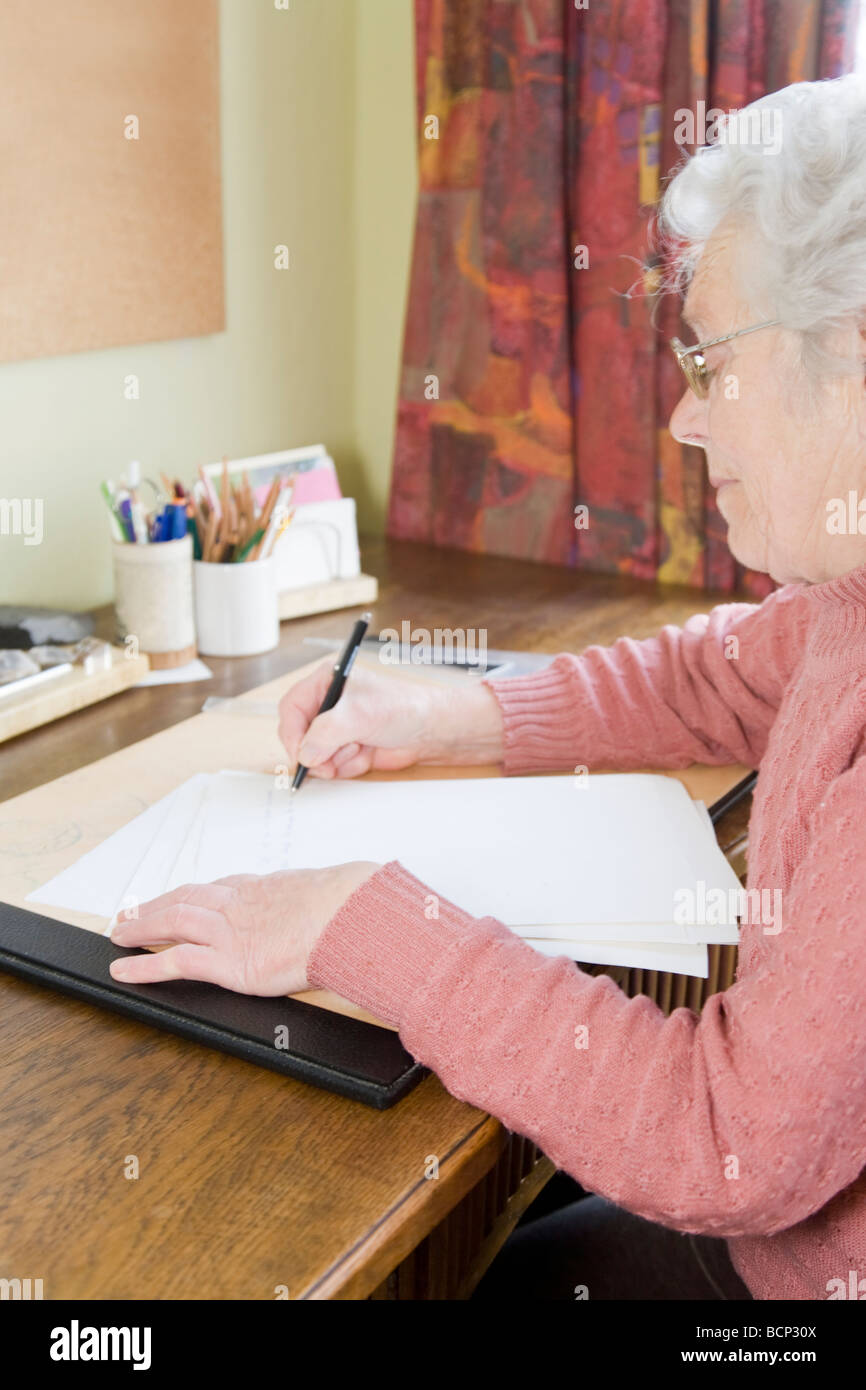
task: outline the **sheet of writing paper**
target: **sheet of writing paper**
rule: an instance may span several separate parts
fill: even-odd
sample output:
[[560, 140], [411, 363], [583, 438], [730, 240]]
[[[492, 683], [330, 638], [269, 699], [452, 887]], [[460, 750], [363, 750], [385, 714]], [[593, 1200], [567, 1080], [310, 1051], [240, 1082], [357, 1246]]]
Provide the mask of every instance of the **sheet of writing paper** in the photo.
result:
[[576, 941], [572, 943], [525, 938], [533, 948], [546, 955], [554, 957], [563, 955], [586, 964], [595, 964], [664, 971], [706, 979], [709, 974], [708, 954], [706, 945], [678, 945], [629, 941], [613, 942]]
[[149, 901], [181, 883], [195, 881], [193, 874], [186, 876], [177, 873], [179, 861], [183, 861], [194, 835], [194, 829], [200, 822], [199, 812], [211, 780], [208, 776], [197, 776], [183, 784], [175, 792], [159, 833], [150, 844], [141, 860], [135, 865], [122, 894], [115, 906], [115, 913]]
[[701, 889], [739, 890], [738, 881], [681, 784], [669, 778], [638, 774], [592, 778], [550, 777], [399, 783], [306, 783], [296, 797], [291, 850], [292, 866], [319, 867], [352, 859], [399, 860], [409, 871], [475, 916], [491, 914], [510, 926], [587, 926], [597, 933], [600, 924], [673, 923], [681, 891], [692, 891], [698, 904]]
[[[402, 782], [307, 782], [296, 796], [273, 775], [224, 772], [195, 776], [31, 896], [32, 900], [112, 918], [116, 912], [186, 883], [208, 882], [234, 874], [265, 874], [293, 868], [317, 868], [358, 859], [386, 862], [396, 859], [433, 891], [475, 916], [495, 916], [546, 954], [566, 954], [584, 960], [706, 975], [706, 941], [737, 941], [735, 914], [739, 882], [715, 842], [708, 815], [674, 779], [641, 774], [590, 778], [552, 777]], [[674, 913], [683, 892], [691, 893], [699, 913], [693, 922]], [[703, 920], [712, 893], [730, 903], [730, 913]]]
[[159, 833], [177, 793], [173, 792], [156, 803], [55, 877], [28, 895], [27, 901], [86, 912], [110, 919], [122, 899], [131, 876]]

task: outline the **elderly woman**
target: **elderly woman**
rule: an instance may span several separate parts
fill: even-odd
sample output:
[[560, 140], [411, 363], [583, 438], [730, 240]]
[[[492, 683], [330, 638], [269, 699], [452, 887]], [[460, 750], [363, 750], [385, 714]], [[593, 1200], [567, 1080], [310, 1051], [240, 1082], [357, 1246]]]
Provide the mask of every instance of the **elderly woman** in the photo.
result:
[[[325, 779], [420, 764], [502, 764], [508, 775], [592, 765], [624, 769], [742, 762], [761, 769], [750, 831], [749, 887], [782, 891], [783, 930], [744, 925], [736, 984], [710, 998], [700, 1016], [682, 1007], [666, 1018], [648, 998], [628, 999], [607, 976], [590, 977], [565, 958], [547, 959], [491, 918], [476, 919], [444, 899], [434, 922], [424, 914], [431, 890], [396, 862], [355, 864], [181, 889], [154, 903], [113, 935], [123, 945], [178, 942], [165, 952], [112, 965], [114, 977], [142, 982], [186, 976], [263, 996], [329, 987], [397, 1026], [406, 1047], [455, 1093], [531, 1139], [593, 1196], [521, 1228], [505, 1252], [497, 1291], [528, 1297], [702, 1297], [826, 1299], [866, 1276], [866, 851], [862, 838], [866, 795], [866, 543], [855, 506], [866, 472], [866, 93], [856, 78], [792, 86], [755, 104], [781, 114], [781, 147], [722, 138], [685, 163], [666, 189], [660, 216], [696, 345], [673, 345], [687, 382], [669, 425], [676, 439], [703, 447], [734, 556], [782, 585], [762, 604], [725, 604], [653, 639], [559, 656], [543, 673], [461, 689], [428, 688], [356, 671], [339, 706], [316, 718], [329, 673], [320, 669], [284, 697], [280, 731], [287, 750]], [[575, 1025], [588, 1025], [590, 1047], [574, 1048]]]

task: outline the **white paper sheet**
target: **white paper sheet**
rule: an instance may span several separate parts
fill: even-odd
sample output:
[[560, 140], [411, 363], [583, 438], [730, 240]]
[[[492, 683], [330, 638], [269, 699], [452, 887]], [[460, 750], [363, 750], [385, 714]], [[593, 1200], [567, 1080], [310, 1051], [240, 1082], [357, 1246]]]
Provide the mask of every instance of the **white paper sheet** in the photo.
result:
[[617, 942], [623, 940], [665, 943], [681, 946], [700, 944], [736, 944], [739, 939], [739, 931], [736, 923], [721, 925], [710, 923], [679, 924], [672, 922], [619, 922], [606, 922], [566, 924], [521, 924], [519, 933], [528, 939], [547, 939], [553, 942], [566, 940], [571, 941]]
[[[640, 774], [586, 778], [579, 790], [573, 777], [531, 777], [397, 783], [306, 783], [296, 797], [290, 866], [322, 867], [349, 859], [400, 860], [413, 874], [474, 915], [494, 915], [511, 927], [555, 926], [592, 938], [602, 924], [664, 924], [673, 932], [678, 892], [694, 891], [697, 904], [701, 882], [709, 889], [739, 890], [739, 882], [680, 782], [668, 778]], [[686, 944], [695, 939], [694, 928], [684, 926], [677, 939]], [[621, 930], [611, 937], [628, 940], [632, 933]]]
[[200, 810], [211, 780], [205, 775], [198, 775], [180, 786], [168, 800], [167, 812], [162, 822], [159, 834], [153, 839], [134, 869], [114, 910], [115, 914], [126, 908], [140, 904], [172, 888], [195, 880], [192, 874], [184, 875], [185, 864], [190, 848], [196, 841], [196, 830], [201, 823]]
[[295, 867], [314, 867], [300, 864], [292, 848], [295, 808], [298, 798], [291, 796], [287, 788], [277, 786], [274, 776], [226, 772], [211, 779], [201, 811], [202, 824], [190, 875], [178, 881], [206, 882], [236, 874], [265, 874]]
[[290, 868], [315, 868], [356, 859], [399, 860], [411, 873], [475, 916], [494, 915], [545, 954], [707, 976], [707, 940], [737, 941], [737, 925], [680, 924], [673, 920], [676, 892], [722, 890], [734, 905], [739, 883], [716, 844], [705, 808], [696, 807], [678, 781], [644, 774], [589, 778], [579, 789], [571, 777], [384, 783], [307, 782], [295, 797], [268, 775], [227, 772], [195, 776], [32, 895], [30, 900], [113, 918], [116, 912], [187, 882], [207, 882], [236, 873], [264, 874]]
[[27, 896], [26, 900], [111, 918], [122, 900], [128, 883], [140, 860], [158, 835], [176, 793], [172, 793], [152, 806], [44, 885]]
[[197, 658], [181, 667], [153, 669], [139, 682], [137, 686], [150, 686], [194, 682], [211, 679], [213, 672], [199, 659]]
[[586, 964], [596, 964], [664, 971], [707, 979], [709, 973], [707, 945], [675, 945], [664, 943], [638, 943], [630, 941], [614, 942], [577, 941], [573, 943], [532, 939], [527, 943], [543, 954], [553, 957], [563, 955]]

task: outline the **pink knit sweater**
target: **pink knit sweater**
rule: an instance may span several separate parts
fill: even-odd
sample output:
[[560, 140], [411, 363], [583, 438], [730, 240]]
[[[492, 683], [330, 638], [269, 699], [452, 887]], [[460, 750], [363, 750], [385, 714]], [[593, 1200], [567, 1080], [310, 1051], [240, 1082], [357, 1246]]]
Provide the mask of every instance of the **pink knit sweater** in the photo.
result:
[[[726, 604], [643, 643], [624, 638], [609, 648], [590, 647], [580, 658], [562, 654], [540, 675], [488, 682], [504, 712], [507, 774], [589, 765], [620, 770], [740, 762], [761, 768], [750, 828], [749, 887], [781, 890], [782, 929], [774, 935], [759, 924], [742, 927], [737, 983], [709, 1000], [700, 1016], [682, 1007], [666, 1018], [646, 996], [630, 999], [607, 977], [590, 977], [565, 958], [543, 957], [493, 918], [476, 919], [442, 898], [437, 921], [428, 917], [431, 886], [391, 861], [354, 893], [327, 926], [311, 957], [309, 977], [394, 1024], [411, 1055], [434, 1070], [449, 1090], [531, 1139], [586, 1188], [666, 1227], [727, 1237], [735, 1266], [756, 1298], [827, 1299], [835, 1289], [866, 1278], [866, 904], [866, 571], [816, 586], [788, 585], [759, 605]], [[576, 1048], [575, 1029], [588, 1025], [588, 1046]], [[579, 845], [575, 846], [575, 895], [580, 892]]]

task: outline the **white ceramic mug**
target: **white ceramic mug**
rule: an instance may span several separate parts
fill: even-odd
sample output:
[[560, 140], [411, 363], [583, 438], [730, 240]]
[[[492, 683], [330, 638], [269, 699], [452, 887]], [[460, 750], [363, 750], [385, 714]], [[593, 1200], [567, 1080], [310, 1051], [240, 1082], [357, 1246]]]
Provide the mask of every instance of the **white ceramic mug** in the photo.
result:
[[265, 560], [225, 564], [197, 561], [193, 565], [198, 651], [204, 656], [236, 657], [254, 655], [272, 650], [279, 645], [279, 625], [277, 579], [273, 557]]

